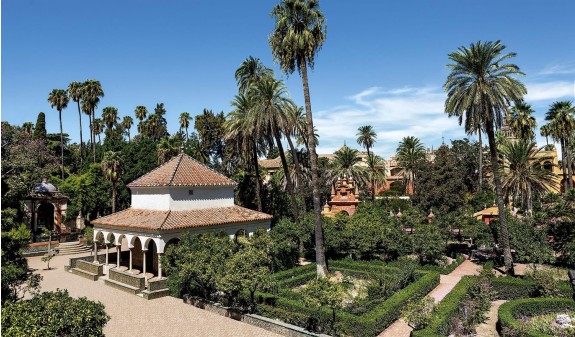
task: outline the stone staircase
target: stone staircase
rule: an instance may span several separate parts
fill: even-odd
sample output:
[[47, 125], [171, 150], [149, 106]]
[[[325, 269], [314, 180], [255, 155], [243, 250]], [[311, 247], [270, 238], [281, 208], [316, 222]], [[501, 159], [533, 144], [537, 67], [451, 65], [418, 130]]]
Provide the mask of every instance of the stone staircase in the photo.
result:
[[60, 243], [56, 249], [59, 250], [59, 255], [68, 255], [84, 253], [92, 251], [92, 247], [86, 245], [81, 243], [77, 241], [75, 242]]

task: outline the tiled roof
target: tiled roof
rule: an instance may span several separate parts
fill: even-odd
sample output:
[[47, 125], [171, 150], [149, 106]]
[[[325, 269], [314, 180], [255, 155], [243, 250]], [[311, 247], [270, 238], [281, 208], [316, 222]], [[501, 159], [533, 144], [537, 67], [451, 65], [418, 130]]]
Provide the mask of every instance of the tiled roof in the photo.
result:
[[140, 229], [158, 231], [166, 231], [197, 227], [204, 227], [227, 224], [270, 220], [273, 216], [259, 212], [238, 206], [231, 206], [229, 207], [223, 207], [199, 209], [179, 211], [166, 211], [135, 209], [131, 208], [106, 216], [91, 221], [91, 224], [123, 228], [126, 229]]
[[267, 159], [259, 160], [259, 165], [267, 169], [276, 169], [282, 166], [281, 161], [281, 160], [279, 156], [277, 158], [271, 159]]
[[126, 186], [131, 187], [175, 186], [234, 186], [237, 184], [234, 181], [215, 171], [200, 163], [191, 157], [185, 154], [180, 154], [167, 162], [132, 182]]

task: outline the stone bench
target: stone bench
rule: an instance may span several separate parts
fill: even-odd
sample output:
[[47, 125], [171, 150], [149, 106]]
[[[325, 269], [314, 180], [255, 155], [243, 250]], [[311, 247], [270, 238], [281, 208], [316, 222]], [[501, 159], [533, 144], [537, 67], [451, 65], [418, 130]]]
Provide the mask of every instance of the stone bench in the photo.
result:
[[148, 283], [148, 288], [142, 292], [143, 297], [148, 300], [163, 297], [169, 295], [169, 289], [167, 285], [167, 278], [151, 278]]
[[82, 260], [77, 260], [74, 267], [69, 269], [73, 274], [81, 276], [94, 281], [97, 281], [99, 276], [104, 276], [103, 269], [103, 265], [95, 263]]
[[127, 284], [115, 280], [109, 279], [104, 279], [105, 284], [114, 288], [127, 292], [131, 294], [138, 294], [142, 291], [141, 290], [140, 288], [131, 286]]
[[74, 274], [88, 279], [93, 281], [97, 281], [99, 277], [99, 275], [82, 269], [76, 268], [71, 268], [70, 271]]
[[126, 289], [120, 289], [132, 293], [137, 293], [145, 289], [145, 279], [143, 275], [135, 275], [128, 271], [124, 272], [116, 268], [108, 270], [108, 278], [105, 283], [116, 288], [120, 287], [124, 287]]

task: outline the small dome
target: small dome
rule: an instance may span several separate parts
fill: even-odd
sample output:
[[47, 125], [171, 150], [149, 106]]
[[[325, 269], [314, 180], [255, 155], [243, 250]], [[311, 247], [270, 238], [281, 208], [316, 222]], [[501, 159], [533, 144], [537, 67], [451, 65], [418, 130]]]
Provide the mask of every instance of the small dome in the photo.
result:
[[53, 185], [49, 183], [48, 184], [46, 179], [45, 179], [40, 183], [36, 184], [32, 189], [33, 192], [38, 193], [51, 193], [56, 192], [58, 191], [56, 187]]

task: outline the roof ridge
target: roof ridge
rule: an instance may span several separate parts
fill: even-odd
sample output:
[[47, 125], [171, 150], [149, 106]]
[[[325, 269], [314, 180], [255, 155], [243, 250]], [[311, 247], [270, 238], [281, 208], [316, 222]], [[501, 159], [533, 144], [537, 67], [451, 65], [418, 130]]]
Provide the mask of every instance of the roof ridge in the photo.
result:
[[167, 212], [165, 217], [158, 229], [158, 230], [162, 230], [163, 229], [170, 214], [171, 214], [172, 210], [168, 210], [168, 212]]
[[169, 180], [169, 184], [172, 184], [173, 182], [173, 180], [180, 165], [184, 154], [182, 153], [181, 153], [178, 155], [179, 159], [175, 167]]
[[150, 171], [147, 172], [138, 177], [131, 182], [126, 185], [126, 186], [130, 185], [135, 182], [141, 178], [158, 170], [163, 167], [169, 163], [173, 160], [173, 158], [156, 167]]
[[221, 173], [216, 171], [208, 166], [202, 163], [190, 156], [184, 153], [182, 153], [182, 157], [185, 156], [187, 157], [196, 163], [207, 168], [207, 169], [216, 174], [219, 175], [224, 178], [231, 181], [235, 184], [237, 184], [238, 183]]

